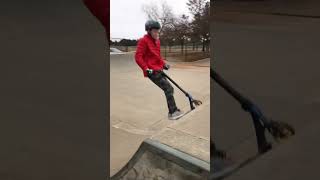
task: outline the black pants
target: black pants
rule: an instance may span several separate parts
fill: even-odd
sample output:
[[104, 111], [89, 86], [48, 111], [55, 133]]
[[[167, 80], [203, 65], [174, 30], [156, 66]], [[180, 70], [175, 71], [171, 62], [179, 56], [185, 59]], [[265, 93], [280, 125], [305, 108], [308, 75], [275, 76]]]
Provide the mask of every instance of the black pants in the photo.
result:
[[160, 73], [156, 73], [149, 76], [149, 79], [164, 91], [166, 97], [168, 109], [169, 109], [169, 113], [171, 114], [177, 110], [176, 104], [175, 101], [173, 94], [174, 94], [174, 89], [171, 85], [169, 81]]

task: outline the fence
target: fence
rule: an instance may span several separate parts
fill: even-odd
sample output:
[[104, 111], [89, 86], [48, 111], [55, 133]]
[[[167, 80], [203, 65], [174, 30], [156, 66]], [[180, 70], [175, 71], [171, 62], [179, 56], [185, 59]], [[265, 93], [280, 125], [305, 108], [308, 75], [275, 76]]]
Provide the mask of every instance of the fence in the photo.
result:
[[[193, 61], [210, 57], [210, 48], [209, 43], [204, 44], [200, 43], [189, 43], [182, 45], [175, 45], [171, 46], [162, 44], [161, 49], [161, 53], [162, 57], [170, 61]], [[127, 52], [131, 52], [136, 50], [136, 46], [132, 46], [120, 45], [122, 46], [116, 45], [111, 45], [111, 47], [116, 48], [122, 51]]]
[[178, 61], [193, 61], [210, 57], [210, 47], [208, 44], [196, 43], [187, 43], [189, 44], [171, 46], [165, 45], [164, 44], [161, 48], [161, 53], [164, 58]]

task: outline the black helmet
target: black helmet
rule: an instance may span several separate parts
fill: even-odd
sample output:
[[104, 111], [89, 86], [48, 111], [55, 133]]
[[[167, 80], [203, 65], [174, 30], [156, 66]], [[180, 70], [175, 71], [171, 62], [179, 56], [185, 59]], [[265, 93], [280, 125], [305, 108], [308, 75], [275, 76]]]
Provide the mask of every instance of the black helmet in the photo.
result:
[[160, 29], [161, 27], [159, 22], [152, 20], [148, 20], [145, 24], [145, 30], [148, 31], [154, 29]]

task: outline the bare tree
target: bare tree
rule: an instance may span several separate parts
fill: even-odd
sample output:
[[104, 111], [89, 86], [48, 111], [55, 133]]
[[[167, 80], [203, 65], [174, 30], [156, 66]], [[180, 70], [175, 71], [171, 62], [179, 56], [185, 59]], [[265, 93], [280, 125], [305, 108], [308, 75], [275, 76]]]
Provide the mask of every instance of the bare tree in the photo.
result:
[[188, 1], [187, 5], [189, 10], [190, 10], [190, 13], [194, 16], [200, 15], [203, 11], [205, 7], [205, 5], [207, 1], [208, 0], [188, 0]]
[[162, 0], [160, 6], [160, 7], [153, 1], [147, 4], [144, 4], [142, 8], [148, 19], [159, 21], [161, 25], [160, 35], [162, 35], [162, 30], [168, 28], [173, 27], [175, 16], [172, 9], [165, 0]]
[[148, 19], [157, 20], [157, 22], [160, 18], [160, 14], [159, 9], [157, 5], [157, 4], [154, 3], [156, 2], [152, 2], [148, 4], [143, 4], [142, 9], [147, 16]]
[[193, 15], [193, 19], [191, 24], [190, 26], [192, 30], [191, 36], [193, 41], [201, 41], [202, 43], [202, 51], [205, 51], [205, 47], [208, 46], [209, 39], [209, 35], [210, 27], [209, 29], [210, 11], [210, 2], [206, 0], [189, 0], [187, 4], [191, 14]]
[[184, 50], [184, 47], [187, 40], [189, 40], [190, 34], [190, 26], [189, 17], [184, 14], [183, 14], [178, 18], [177, 18], [174, 24], [175, 35], [176, 39], [180, 42], [181, 47], [181, 51], [183, 54]]

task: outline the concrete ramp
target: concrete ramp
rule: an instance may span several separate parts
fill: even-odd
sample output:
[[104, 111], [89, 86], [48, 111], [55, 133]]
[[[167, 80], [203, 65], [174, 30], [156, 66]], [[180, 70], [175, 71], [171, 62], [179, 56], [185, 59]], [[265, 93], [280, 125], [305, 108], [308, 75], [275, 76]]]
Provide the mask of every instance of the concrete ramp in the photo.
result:
[[199, 180], [208, 179], [210, 170], [210, 164], [207, 162], [197, 158], [166, 145], [154, 140], [146, 139], [140, 146], [138, 150], [127, 164], [117, 173], [111, 177], [111, 180], [151, 180], [156, 179], [189, 180]]

